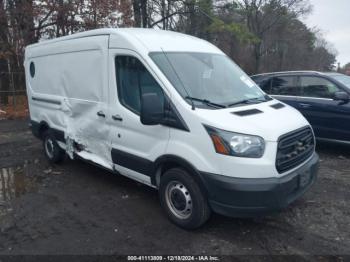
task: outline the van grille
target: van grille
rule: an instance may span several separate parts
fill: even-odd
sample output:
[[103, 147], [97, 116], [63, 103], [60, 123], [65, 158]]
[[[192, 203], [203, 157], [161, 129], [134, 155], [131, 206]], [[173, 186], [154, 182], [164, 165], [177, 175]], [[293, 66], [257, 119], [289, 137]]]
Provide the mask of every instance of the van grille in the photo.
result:
[[276, 167], [278, 172], [281, 173], [289, 170], [297, 166], [309, 158], [314, 152], [315, 142], [313, 133], [310, 127], [305, 127], [284, 135], [279, 138], [278, 145], [276, 161]]

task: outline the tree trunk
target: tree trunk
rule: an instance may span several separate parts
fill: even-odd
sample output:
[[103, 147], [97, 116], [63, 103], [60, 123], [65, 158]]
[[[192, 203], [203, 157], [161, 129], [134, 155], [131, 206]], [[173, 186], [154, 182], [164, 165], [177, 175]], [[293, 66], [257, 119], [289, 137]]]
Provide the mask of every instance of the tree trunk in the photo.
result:
[[141, 17], [140, 0], [133, 0], [133, 9], [134, 13], [135, 27], [141, 27]]
[[65, 27], [64, 22], [65, 24], [64, 17], [64, 2], [63, 0], [59, 0], [58, 3], [57, 19], [56, 24], [56, 37], [64, 36], [66, 34], [65, 31]]
[[[0, 0], [0, 40], [2, 43], [1, 49], [5, 51], [9, 46], [8, 37], [9, 37], [8, 24], [7, 15], [5, 9], [5, 5], [4, 0]], [[9, 87], [7, 79], [8, 73], [7, 64], [7, 60], [5, 59], [0, 59], [0, 91], [5, 91], [9, 90], [8, 86]], [[0, 92], [0, 106], [7, 105], [8, 101], [8, 94], [6, 93]]]
[[196, 30], [197, 24], [196, 26], [196, 21], [195, 6], [194, 1], [192, 1], [192, 2], [188, 4], [189, 19], [189, 23], [187, 31], [190, 35], [196, 35]]
[[144, 28], [148, 28], [149, 26], [148, 21], [149, 21], [148, 17], [147, 6], [147, 0], [141, 0], [141, 7], [142, 23], [142, 27]]
[[18, 18], [19, 28], [22, 32], [24, 43], [25, 46], [31, 44], [35, 42], [34, 18], [33, 11], [33, 0], [27, 0], [23, 1], [23, 0], [18, 3], [19, 6], [17, 6], [19, 14], [21, 14]]
[[255, 61], [254, 61], [255, 63], [254, 68], [255, 72], [253, 73], [257, 74], [260, 73], [261, 55], [262, 57], [261, 50], [261, 42], [260, 42], [254, 45], [254, 57]]
[[[10, 90], [9, 86], [9, 77], [7, 64], [8, 62], [4, 59], [0, 59], [0, 91], [8, 91]], [[8, 96], [9, 94], [4, 92], [0, 92], [0, 104], [1, 106], [9, 104], [8, 103]]]
[[162, 0], [161, 3], [161, 13], [162, 19], [164, 19], [162, 23], [163, 25], [162, 27], [164, 31], [166, 28], [166, 20], [168, 19], [165, 19], [166, 15], [166, 7], [165, 0]]

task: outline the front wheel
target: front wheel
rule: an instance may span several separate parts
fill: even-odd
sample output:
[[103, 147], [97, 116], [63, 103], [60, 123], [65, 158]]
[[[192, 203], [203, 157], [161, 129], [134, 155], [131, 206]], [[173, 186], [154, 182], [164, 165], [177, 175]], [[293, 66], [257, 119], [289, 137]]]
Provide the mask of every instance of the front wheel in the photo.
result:
[[172, 222], [181, 227], [187, 229], [194, 229], [199, 227], [205, 223], [209, 219], [211, 211], [210, 210], [207, 199], [200, 188], [198, 184], [184, 169], [178, 168], [174, 168], [165, 172], [165, 173], [161, 178], [159, 191], [161, 204], [167, 215]]

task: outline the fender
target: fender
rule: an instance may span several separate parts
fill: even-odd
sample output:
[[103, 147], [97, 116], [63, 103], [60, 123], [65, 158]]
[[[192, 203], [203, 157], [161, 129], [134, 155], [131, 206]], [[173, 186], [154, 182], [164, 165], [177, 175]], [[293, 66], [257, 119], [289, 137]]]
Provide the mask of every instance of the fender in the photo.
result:
[[202, 176], [200, 171], [195, 168], [192, 164], [183, 158], [180, 157], [175, 155], [167, 154], [169, 155], [163, 155], [159, 157], [155, 160], [154, 165], [155, 174], [151, 179], [152, 184], [156, 185], [157, 189], [159, 186], [160, 182], [160, 178], [161, 176], [165, 171], [174, 167], [181, 167], [188, 171], [189, 173], [195, 180], [199, 185], [203, 192], [207, 195], [207, 188], [205, 185], [204, 180]]

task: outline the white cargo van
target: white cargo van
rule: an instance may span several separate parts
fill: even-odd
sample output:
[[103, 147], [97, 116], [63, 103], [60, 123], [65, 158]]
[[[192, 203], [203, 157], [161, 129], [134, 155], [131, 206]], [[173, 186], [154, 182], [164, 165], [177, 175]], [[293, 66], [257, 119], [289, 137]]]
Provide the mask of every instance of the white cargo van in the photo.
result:
[[99, 29], [41, 42], [27, 47], [25, 54], [25, 69], [32, 130], [35, 135], [43, 140], [45, 154], [51, 162], [58, 162], [66, 155], [82, 158], [122, 175], [129, 177], [159, 190], [161, 204], [169, 218], [176, 224], [185, 228], [195, 228], [201, 225], [209, 218], [211, 211], [230, 216], [242, 217], [260, 215], [283, 208], [307, 191], [316, 179], [318, 162], [313, 132], [309, 124], [298, 111], [268, 96], [232, 61], [220, 50], [206, 41], [179, 33], [148, 29]]

